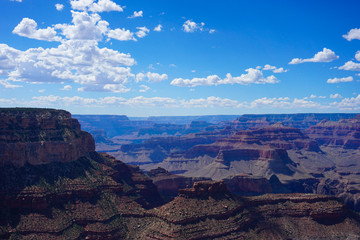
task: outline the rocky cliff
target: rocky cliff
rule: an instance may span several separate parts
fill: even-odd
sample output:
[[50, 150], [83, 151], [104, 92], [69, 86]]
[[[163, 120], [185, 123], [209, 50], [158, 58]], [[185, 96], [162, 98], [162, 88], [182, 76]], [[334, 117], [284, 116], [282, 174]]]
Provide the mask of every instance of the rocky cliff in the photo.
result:
[[[41, 163], [24, 160], [22, 164], [18, 164], [18, 158], [8, 159], [6, 163], [0, 166], [0, 239], [109, 239], [261, 239], [348, 239], [360, 237], [360, 224], [358, 215], [350, 211], [334, 197], [308, 194], [276, 195], [265, 195], [254, 197], [236, 197], [227, 188], [225, 182], [199, 181], [192, 186], [180, 191], [180, 195], [165, 205], [151, 180], [136, 167], [128, 165], [108, 155], [94, 152], [94, 142], [90, 140], [89, 147], [82, 150], [84, 154], [77, 159], [64, 159], [53, 158], [52, 151], [44, 152], [45, 156]], [[1, 124], [7, 144], [26, 143], [42, 144], [39, 138], [43, 141], [55, 145], [61, 142], [75, 144], [74, 139], [81, 139], [81, 135], [88, 136], [80, 131], [80, 127], [68, 112], [44, 109], [18, 109], [10, 114], [13, 109], [6, 109]], [[269, 186], [275, 186], [277, 181], [271, 177]], [[59, 135], [63, 128], [67, 129], [68, 135]], [[255, 190], [250, 180], [246, 180], [247, 186]], [[9, 116], [20, 116], [11, 121]], [[154, 175], [161, 176], [158, 170]], [[168, 175], [165, 171], [160, 171], [164, 175]]]
[[360, 234], [360, 228], [358, 216], [354, 215], [333, 197], [309, 194], [277, 195], [264, 195], [256, 197], [245, 197], [239, 198], [235, 197], [226, 189], [226, 185], [222, 182], [206, 182], [196, 182], [193, 188], [181, 190], [181, 194], [172, 201], [160, 207], [152, 210], [155, 217], [152, 222], [141, 226], [141, 230], [134, 232], [133, 239], [323, 239], [335, 239], [358, 238]]
[[72, 119], [70, 113], [65, 111], [49, 109], [0, 109], [0, 118], [2, 149], [0, 172], [0, 239], [121, 239], [127, 237], [127, 231], [123, 219], [124, 215], [134, 216], [146, 214], [146, 209], [162, 204], [162, 200], [151, 180], [142, 173], [138, 168], [127, 165], [106, 154], [101, 155], [94, 152], [95, 146], [92, 138], [88, 133], [80, 131], [80, 126], [76, 120]]
[[327, 146], [341, 146], [346, 149], [356, 149], [360, 147], [360, 114], [358, 116], [352, 119], [343, 119], [337, 122], [324, 120], [316, 125], [309, 128], [305, 131], [310, 137], [316, 140], [319, 144]]
[[352, 118], [357, 115], [353, 113], [299, 113], [297, 114], [246, 114], [242, 115], [232, 122], [232, 124], [237, 126], [239, 130], [240, 129], [258, 128], [274, 124], [280, 122], [284, 125], [301, 129], [306, 129], [311, 126], [315, 125], [325, 119], [331, 121], [338, 121], [342, 119], [347, 119]]
[[80, 125], [77, 120], [71, 118], [71, 114], [65, 111], [48, 109], [18, 109], [0, 109], [0, 165], [8, 165], [23, 166], [27, 163], [33, 165], [45, 164], [55, 162], [70, 162], [86, 155], [87, 153], [95, 150], [94, 141], [90, 134], [81, 130]]

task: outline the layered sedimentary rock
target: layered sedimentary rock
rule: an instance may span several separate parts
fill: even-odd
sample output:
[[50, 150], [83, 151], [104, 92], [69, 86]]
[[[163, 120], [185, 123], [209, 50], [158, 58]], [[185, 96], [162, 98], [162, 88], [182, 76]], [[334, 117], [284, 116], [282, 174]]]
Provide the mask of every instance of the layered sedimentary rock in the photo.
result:
[[[145, 140], [141, 143], [129, 144], [123, 144], [119, 151], [111, 152], [112, 155], [121, 160], [127, 163], [138, 165], [147, 165], [151, 166], [155, 163], [161, 162], [169, 156], [176, 156], [178, 153], [181, 154], [185, 151], [197, 145], [208, 144], [215, 142], [217, 139], [222, 138], [229, 135], [233, 133], [233, 130], [226, 128], [221, 130], [213, 132], [195, 133], [184, 136], [153, 137]], [[153, 169], [150, 166], [148, 169], [149, 170]]]
[[152, 222], [141, 226], [142, 230], [134, 232], [133, 239], [318, 239], [322, 238], [335, 239], [358, 238], [360, 233], [358, 218], [350, 213], [346, 208], [333, 197], [307, 194], [280, 195], [264, 195], [257, 197], [247, 197], [239, 198], [235, 197], [227, 190], [224, 182], [212, 182], [196, 182], [193, 188], [181, 190], [180, 195], [170, 202], [153, 210], [155, 217]]
[[[50, 151], [46, 155], [50, 160], [34, 164], [25, 160], [23, 165], [11, 164], [11, 159], [0, 167], [0, 239], [155, 239], [314, 239], [323, 238], [348, 239], [360, 237], [359, 217], [350, 211], [334, 197], [304, 194], [282, 195], [266, 195], [255, 197], [236, 197], [226, 188], [226, 182], [201, 181], [181, 191], [179, 196], [169, 203], [164, 204], [151, 180], [139, 168], [125, 164], [106, 154], [100, 154], [93, 151], [94, 145], [92, 140], [92, 146], [83, 150], [85, 154], [74, 160], [69, 159], [63, 160], [54, 159]], [[52, 124], [48, 125], [51, 131], [46, 132], [49, 144], [73, 140], [72, 134], [81, 133], [79, 125], [69, 125], [70, 138], [59, 138], [53, 126], [62, 126], [63, 118], [58, 116], [69, 116], [68, 112], [40, 109], [31, 109], [31, 117], [26, 121], [36, 123], [50, 112], [55, 118]], [[19, 137], [18, 141], [26, 142], [40, 137], [28, 128], [24, 127], [26, 134], [18, 136], [17, 128], [6, 128], [7, 135]], [[275, 178], [270, 177], [270, 186], [279, 182]], [[167, 176], [166, 172], [159, 170], [155, 175], [161, 176], [160, 172]], [[27, 126], [25, 123], [14, 126]], [[56, 136], [56, 141], [49, 136]]]
[[315, 125], [325, 119], [331, 121], [338, 121], [341, 119], [347, 119], [352, 118], [357, 115], [353, 113], [346, 114], [348, 113], [299, 113], [297, 114], [245, 114], [234, 120], [231, 124], [235, 126], [240, 129], [258, 128], [271, 125], [280, 122], [284, 125], [301, 129], [306, 129], [311, 126]]
[[[234, 132], [233, 128], [226, 128], [228, 134], [221, 137], [211, 144], [198, 144], [186, 150], [173, 153], [168, 155], [168, 158], [156, 165], [173, 172], [183, 173], [187, 176], [198, 176], [209, 177], [215, 179], [221, 179], [243, 173], [269, 178], [272, 174], [277, 174], [289, 176], [293, 176], [295, 172], [301, 173], [297, 170], [297, 165], [288, 155], [288, 150], [312, 152], [321, 152], [316, 142], [305, 135], [298, 129], [284, 126], [281, 124], [275, 124], [270, 126], [258, 129]], [[302, 173], [295, 178], [306, 178], [311, 176]], [[212, 136], [209, 131], [207, 136]]]
[[91, 152], [95, 150], [93, 138], [87, 132], [81, 131], [80, 126], [77, 120], [71, 118], [71, 114], [65, 111], [46, 109], [18, 109], [0, 109], [0, 165], [8, 165], [23, 166], [27, 163], [32, 165], [45, 164], [53, 162], [70, 162], [86, 155], [86, 153]]
[[121, 239], [127, 237], [127, 231], [123, 219], [124, 215], [146, 215], [146, 209], [159, 205], [162, 200], [151, 180], [147, 177], [136, 167], [129, 166], [105, 154], [101, 155], [95, 152], [94, 141], [89, 134], [80, 130], [80, 126], [76, 120], [72, 119], [69, 112], [50, 109], [0, 109], [0, 115], [1, 137], [3, 149], [0, 170], [0, 239]]
[[157, 188], [157, 189], [160, 194], [166, 201], [170, 201], [171, 200], [179, 194], [179, 189], [183, 189], [187, 187], [192, 186], [196, 182], [206, 180], [211, 180], [210, 178], [196, 177], [185, 177], [180, 175], [176, 175], [169, 172], [162, 168], [158, 168], [150, 171], [146, 173], [151, 179]]
[[319, 144], [327, 146], [341, 146], [346, 149], [358, 149], [360, 146], [360, 114], [358, 116], [352, 119], [343, 119], [337, 122], [324, 120], [316, 125], [311, 127], [306, 130], [307, 134], [312, 138], [316, 140]]

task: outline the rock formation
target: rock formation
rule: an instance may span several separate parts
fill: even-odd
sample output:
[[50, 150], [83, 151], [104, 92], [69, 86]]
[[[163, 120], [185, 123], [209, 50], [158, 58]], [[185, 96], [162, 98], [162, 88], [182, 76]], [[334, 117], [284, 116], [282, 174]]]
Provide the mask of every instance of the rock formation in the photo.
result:
[[[79, 124], [71, 119], [71, 115], [64, 111], [44, 109], [1, 109], [1, 131], [4, 144], [31, 143], [36, 150], [46, 143], [50, 146], [67, 146], [68, 142], [82, 149], [77, 159], [73, 159], [76, 155], [66, 158], [53, 157], [57, 150], [51, 147], [38, 156], [42, 161], [21, 160], [15, 157], [5, 160], [0, 168], [0, 239], [93, 239], [245, 239], [348, 239], [360, 237], [360, 221], [358, 215], [350, 211], [334, 197], [310, 194], [268, 195], [253, 197], [235, 197], [226, 186], [226, 182], [198, 181], [193, 186], [179, 191], [180, 195], [164, 205], [151, 179], [136, 167], [128, 165], [106, 154], [100, 154], [94, 151], [94, 142], [88, 134], [81, 132]], [[171, 174], [159, 169], [148, 175], [160, 177]], [[250, 180], [246, 180], [248, 189], [266, 191], [269, 186], [259, 189], [252, 185]], [[271, 187], [280, 183], [275, 177], [271, 177], [269, 183]], [[26, 147], [16, 153], [25, 157]], [[65, 148], [61, 151], [72, 151]]]
[[87, 132], [81, 131], [80, 126], [77, 120], [71, 118], [71, 114], [65, 111], [61, 111], [48, 109], [18, 109], [0, 109], [0, 165], [8, 165], [23, 166], [27, 163], [32, 165], [36, 165], [57, 162], [70, 162], [86, 155], [86, 153], [91, 152], [95, 150], [93, 138]]
[[354, 215], [333, 197], [309, 194], [275, 195], [264, 195], [256, 197], [236, 198], [226, 188], [224, 182], [196, 182], [193, 188], [181, 190], [181, 194], [172, 201], [160, 207], [153, 210], [154, 216], [153, 222], [141, 226], [142, 230], [134, 232], [133, 239], [318, 239], [322, 238], [331, 239], [359, 238], [360, 230], [358, 217]]
[[200, 181], [207, 180], [211, 180], [210, 178], [194, 177], [185, 177], [180, 175], [176, 175], [169, 172], [164, 169], [159, 167], [160, 168], [154, 169], [146, 173], [147, 177], [148, 175], [157, 188], [158, 191], [163, 198], [164, 200], [169, 201], [176, 197], [179, 193], [179, 189], [183, 189], [189, 186], [193, 186], [194, 183]]
[[316, 125], [309, 128], [306, 131], [309, 136], [317, 141], [319, 144], [327, 146], [340, 146], [346, 149], [358, 149], [360, 146], [360, 114], [358, 116], [352, 119], [343, 119], [337, 122], [324, 120]]

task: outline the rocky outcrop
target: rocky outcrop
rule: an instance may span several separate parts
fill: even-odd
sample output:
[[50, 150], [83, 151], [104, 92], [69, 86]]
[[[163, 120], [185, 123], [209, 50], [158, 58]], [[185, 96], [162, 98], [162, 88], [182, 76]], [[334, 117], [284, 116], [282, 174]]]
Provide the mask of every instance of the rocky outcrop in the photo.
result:
[[210, 197], [215, 198], [225, 198], [231, 196], [231, 194], [229, 190], [228, 190], [224, 181], [220, 181], [216, 182], [212, 181], [200, 181], [194, 183], [192, 188], [180, 189], [179, 191], [179, 195], [180, 197], [191, 198], [205, 198], [205, 199]]
[[259, 195], [267, 193], [288, 193], [290, 192], [279, 180], [276, 175], [272, 175], [269, 179], [263, 177], [259, 177], [246, 174], [239, 174], [229, 178], [224, 179], [225, 182], [230, 192], [237, 195]]
[[27, 164], [22, 167], [8, 166], [0, 168], [0, 179], [1, 183], [0, 190], [0, 239], [17, 237], [23, 239], [123, 239], [128, 234], [124, 228], [124, 215], [146, 216], [146, 209], [159, 205], [162, 201], [151, 180], [142, 173], [138, 168], [129, 166], [106, 155], [100, 155], [94, 151], [87, 156], [71, 162], [56, 162], [40, 165], [33, 165]]
[[316, 239], [320, 238], [343, 239], [360, 236], [359, 219], [354, 216], [339, 202], [333, 197], [309, 194], [273, 195], [268, 194], [256, 197], [237, 198], [228, 193], [224, 183], [198, 182], [193, 188], [182, 190], [182, 194], [170, 202], [154, 210], [154, 214], [158, 219], [147, 225], [133, 236], [134, 239]]
[[346, 114], [348, 113], [299, 113], [297, 114], [245, 114], [241, 116], [231, 123], [231, 125], [235, 126], [239, 129], [259, 128], [275, 124], [279, 122], [286, 126], [298, 128], [303, 130], [315, 125], [325, 119], [331, 121], [338, 121], [342, 119], [347, 119], [352, 118], [357, 115], [353, 113]]
[[153, 169], [146, 173], [146, 175], [150, 177], [163, 199], [167, 201], [167, 202], [174, 199], [179, 193], [179, 189], [183, 189], [190, 186], [193, 186], [194, 183], [199, 181], [210, 180], [212, 180], [208, 178], [196, 177], [185, 177], [180, 175], [176, 175], [169, 172], [164, 169], [159, 167], [160, 168]]
[[27, 163], [33, 165], [46, 164], [54, 162], [70, 162], [86, 155], [87, 153], [95, 151], [94, 141], [90, 134], [81, 130], [80, 125], [77, 120], [71, 118], [71, 114], [67, 111], [48, 109], [6, 109], [0, 109], [0, 165], [8, 165], [23, 166]]
[[[52, 152], [47, 152], [47, 157], [52, 160], [37, 165], [25, 160], [23, 165], [15, 164], [4, 164], [0, 166], [0, 239], [116, 239], [301, 239], [334, 238], [338, 239], [355, 238], [360, 236], [359, 217], [350, 211], [334, 197], [304, 194], [278, 195], [265, 195], [254, 197], [236, 197], [227, 189], [225, 181], [220, 182], [204, 181], [196, 182], [193, 187], [180, 190], [180, 196], [164, 205], [151, 179], [136, 167], [128, 165], [106, 154], [100, 154], [93, 151], [94, 141], [91, 146], [78, 160], [60, 161], [52, 159]], [[8, 132], [3, 136], [11, 136], [8, 143], [29, 142], [38, 144], [39, 134], [35, 131], [45, 131], [47, 143], [74, 141], [73, 137], [81, 136], [80, 127], [67, 112], [40, 109], [36, 111], [25, 109], [19, 116], [39, 116], [37, 121], [29, 121], [35, 128], [29, 128], [22, 117], [15, 121], [3, 120], [1, 126], [17, 126], [13, 128], [2, 128]], [[149, 174], [158, 177], [172, 175], [159, 169]], [[69, 134], [61, 137], [57, 134], [62, 130], [55, 126], [63, 126]], [[269, 179], [271, 187], [279, 182], [274, 176]], [[53, 117], [45, 121], [43, 114], [48, 113]], [[24, 135], [19, 134], [18, 128], [24, 130]], [[47, 124], [36, 124], [39, 122], [47, 122]], [[40, 126], [46, 126], [46, 131]]]
[[351, 119], [343, 119], [337, 122], [324, 120], [318, 124], [309, 128], [306, 131], [309, 136], [317, 141], [319, 144], [327, 146], [333, 146], [335, 147], [340, 146], [346, 149], [358, 149], [360, 146], [360, 115], [355, 118]]

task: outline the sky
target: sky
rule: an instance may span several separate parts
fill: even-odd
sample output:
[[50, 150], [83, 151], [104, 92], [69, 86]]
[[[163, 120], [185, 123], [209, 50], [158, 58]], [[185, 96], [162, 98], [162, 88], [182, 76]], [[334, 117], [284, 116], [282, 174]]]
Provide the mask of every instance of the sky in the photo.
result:
[[360, 1], [341, 0], [313, 1], [304, 0], [300, 1], [227, 0], [221, 1], [207, 0], [63, 0], [0, 0], [0, 107], [39, 107], [65, 109], [74, 114], [117, 114], [142, 117], [151, 116], [269, 113], [330, 112], [360, 112], [360, 20], [359, 15]]

